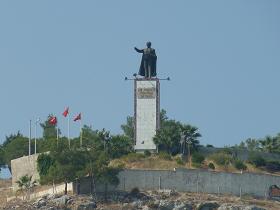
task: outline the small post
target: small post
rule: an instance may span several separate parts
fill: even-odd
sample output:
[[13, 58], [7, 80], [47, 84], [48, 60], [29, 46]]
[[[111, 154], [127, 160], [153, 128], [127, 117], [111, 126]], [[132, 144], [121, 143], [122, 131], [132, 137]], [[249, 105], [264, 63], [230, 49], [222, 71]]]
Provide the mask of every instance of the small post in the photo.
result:
[[240, 186], [240, 199], [242, 199], [242, 188]]
[[218, 186], [218, 197], [220, 194], [220, 186]]
[[161, 190], [161, 176], [159, 176], [159, 190]]

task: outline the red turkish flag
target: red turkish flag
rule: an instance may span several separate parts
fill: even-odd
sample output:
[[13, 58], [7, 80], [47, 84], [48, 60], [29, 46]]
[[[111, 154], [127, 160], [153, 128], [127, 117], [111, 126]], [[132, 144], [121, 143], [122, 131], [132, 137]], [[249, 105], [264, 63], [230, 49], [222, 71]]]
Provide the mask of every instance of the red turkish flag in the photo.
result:
[[67, 116], [69, 113], [69, 108], [68, 106], [62, 114], [64, 117], [68, 117]]
[[52, 125], [56, 125], [57, 123], [57, 118], [54, 116], [53, 116], [49, 118], [49, 123]]
[[82, 120], [81, 119], [81, 113], [79, 113], [74, 119], [74, 121]]

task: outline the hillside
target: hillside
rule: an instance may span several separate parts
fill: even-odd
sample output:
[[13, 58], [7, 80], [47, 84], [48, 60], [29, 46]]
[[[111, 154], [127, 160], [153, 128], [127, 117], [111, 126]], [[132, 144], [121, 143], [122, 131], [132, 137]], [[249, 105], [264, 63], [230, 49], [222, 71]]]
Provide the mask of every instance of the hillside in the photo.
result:
[[[241, 172], [262, 173], [267, 174], [280, 175], [280, 172], [274, 172], [268, 171], [263, 167], [255, 167], [254, 165], [244, 161], [245, 166], [246, 164], [247, 169], [242, 171], [238, 169], [232, 164], [226, 166], [222, 166], [216, 163], [208, 157], [204, 159], [203, 163], [199, 164], [191, 163], [191, 166], [186, 159], [184, 160], [181, 159], [181, 156], [177, 155], [178, 156], [171, 156], [165, 153], [160, 154], [158, 155], [154, 154], [147, 156], [140, 154], [132, 153], [117, 159], [112, 160], [110, 164], [112, 166], [125, 168], [130, 169], [152, 169], [159, 170], [161, 169], [172, 170], [175, 168], [203, 169], [213, 170], [223, 172], [241, 173]], [[215, 169], [209, 169], [209, 163], [214, 163]]]

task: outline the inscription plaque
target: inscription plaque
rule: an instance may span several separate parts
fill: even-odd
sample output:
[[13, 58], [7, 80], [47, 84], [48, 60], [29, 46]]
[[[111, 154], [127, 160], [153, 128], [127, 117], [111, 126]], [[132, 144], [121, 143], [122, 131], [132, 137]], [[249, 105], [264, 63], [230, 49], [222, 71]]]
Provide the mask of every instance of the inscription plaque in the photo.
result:
[[156, 88], [152, 87], [153, 88], [138, 88], [137, 91], [137, 98], [140, 99], [152, 99], [156, 97]]

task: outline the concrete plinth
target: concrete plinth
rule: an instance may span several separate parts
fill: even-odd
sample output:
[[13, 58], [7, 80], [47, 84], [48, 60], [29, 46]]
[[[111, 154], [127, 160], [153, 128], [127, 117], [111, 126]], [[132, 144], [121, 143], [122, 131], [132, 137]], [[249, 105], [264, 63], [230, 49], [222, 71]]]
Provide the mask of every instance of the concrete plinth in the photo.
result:
[[135, 79], [134, 88], [134, 105], [135, 115], [134, 113], [135, 119], [135, 150], [138, 152], [142, 152], [146, 150], [154, 151], [156, 150], [156, 146], [153, 141], [153, 138], [156, 134], [156, 132], [159, 127], [160, 108], [159, 97], [159, 90], [160, 84], [158, 79]]

